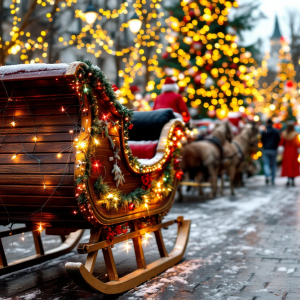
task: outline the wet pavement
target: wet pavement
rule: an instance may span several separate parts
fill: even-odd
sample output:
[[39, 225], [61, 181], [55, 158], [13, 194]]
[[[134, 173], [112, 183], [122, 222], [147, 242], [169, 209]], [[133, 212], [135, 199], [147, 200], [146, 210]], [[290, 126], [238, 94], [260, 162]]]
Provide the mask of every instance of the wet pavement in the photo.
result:
[[[192, 220], [190, 239], [184, 258], [179, 264], [145, 283], [123, 294], [111, 296], [87, 292], [74, 284], [65, 272], [64, 265], [67, 261], [84, 261], [86, 255], [80, 255], [75, 251], [61, 257], [30, 268], [0, 277], [0, 300], [15, 299], [29, 300], [36, 299], [62, 300], [67, 299], [121, 299], [135, 300], [139, 299], [158, 300], [177, 299], [240, 300], [265, 300], [274, 299], [291, 300], [300, 299], [300, 258], [299, 253], [300, 239], [300, 180], [295, 183], [299, 186], [286, 188], [284, 179], [277, 179], [276, 186], [265, 186], [262, 177], [253, 177], [247, 181], [246, 186], [236, 190], [237, 194], [235, 197], [226, 196], [211, 200], [202, 199], [190, 192], [186, 194], [182, 203], [175, 203], [165, 220], [173, 219], [180, 215]], [[9, 252], [8, 258], [11, 260], [33, 254], [34, 246], [30, 232], [19, 236], [4, 238], [4, 246]], [[119, 276], [127, 274], [137, 268], [132, 248], [127, 254], [121, 243], [113, 249]], [[160, 257], [153, 237], [144, 249], [147, 263], [154, 261]], [[167, 249], [171, 250], [174, 244], [177, 232], [176, 225], [162, 231]], [[100, 279], [105, 280], [105, 269], [100, 252], [94, 272]], [[42, 237], [47, 248], [59, 243], [59, 237]], [[82, 241], [88, 241], [88, 232], [86, 232]], [[225, 195], [229, 195], [229, 190], [225, 189]]]

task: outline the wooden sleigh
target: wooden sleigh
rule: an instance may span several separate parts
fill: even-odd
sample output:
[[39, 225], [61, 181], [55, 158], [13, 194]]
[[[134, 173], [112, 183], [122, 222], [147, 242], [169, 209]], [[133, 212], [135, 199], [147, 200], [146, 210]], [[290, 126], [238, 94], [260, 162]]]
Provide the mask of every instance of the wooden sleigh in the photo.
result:
[[[174, 221], [163, 222], [163, 217], [170, 209], [173, 203], [178, 183], [182, 173], [179, 167], [181, 142], [184, 137], [184, 125], [180, 119], [176, 119], [170, 110], [155, 112], [141, 112], [134, 115], [117, 101], [116, 94], [100, 69], [88, 63], [76, 62], [71, 64], [37, 65], [19, 65], [0, 68], [1, 85], [0, 90], [0, 114], [2, 121], [0, 127], [0, 225], [15, 223], [27, 224], [25, 228], [0, 233], [0, 237], [31, 230], [33, 232], [37, 255], [8, 265], [5, 256], [5, 251], [0, 242], [0, 275], [23, 268], [70, 251], [78, 242], [84, 229], [89, 229], [91, 233], [89, 243], [78, 244], [77, 253], [87, 254], [86, 264], [67, 262], [66, 271], [78, 285], [108, 294], [120, 293], [136, 286], [179, 262], [182, 258], [188, 241], [190, 221], [179, 217]], [[138, 270], [121, 278], [118, 277], [112, 251], [114, 244], [130, 240], [133, 241]], [[145, 259], [141, 240], [150, 232], [154, 232], [161, 259], [147, 265]], [[169, 255], [164, 246], [161, 229], [176, 223], [178, 227], [178, 234], [175, 247]], [[42, 229], [48, 234], [61, 236], [64, 242], [62, 246], [49, 253], [44, 253], [40, 237]], [[104, 283], [92, 275], [99, 249], [102, 250], [110, 282]], [[138, 160], [134, 155], [138, 153]]]

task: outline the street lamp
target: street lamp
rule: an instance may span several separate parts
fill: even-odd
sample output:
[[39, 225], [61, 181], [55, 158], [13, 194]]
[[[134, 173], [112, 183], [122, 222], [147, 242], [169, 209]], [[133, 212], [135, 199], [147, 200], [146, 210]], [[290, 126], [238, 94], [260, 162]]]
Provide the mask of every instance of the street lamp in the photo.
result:
[[128, 20], [128, 24], [131, 32], [134, 34], [136, 34], [140, 29], [142, 25], [142, 21], [141, 21], [136, 13], [137, 12], [135, 12], [132, 17]]
[[86, 11], [84, 12], [85, 18], [87, 23], [91, 25], [92, 24], [95, 22], [98, 16], [98, 13], [96, 9], [92, 3], [92, 0], [90, 0], [89, 5], [87, 7]]

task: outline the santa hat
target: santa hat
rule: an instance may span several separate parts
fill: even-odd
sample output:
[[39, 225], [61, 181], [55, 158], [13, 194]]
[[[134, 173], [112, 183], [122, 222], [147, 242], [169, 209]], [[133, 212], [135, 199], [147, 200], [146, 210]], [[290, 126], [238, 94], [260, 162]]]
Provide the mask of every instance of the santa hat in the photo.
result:
[[111, 84], [112, 88], [115, 92], [120, 89], [114, 84]]
[[131, 86], [130, 85], [130, 89], [131, 93], [135, 93], [140, 91], [139, 87], [135, 85]]
[[179, 90], [179, 86], [177, 84], [172, 78], [168, 77], [167, 77], [163, 86], [162, 87], [161, 92], [164, 93], [169, 91], [178, 92]]

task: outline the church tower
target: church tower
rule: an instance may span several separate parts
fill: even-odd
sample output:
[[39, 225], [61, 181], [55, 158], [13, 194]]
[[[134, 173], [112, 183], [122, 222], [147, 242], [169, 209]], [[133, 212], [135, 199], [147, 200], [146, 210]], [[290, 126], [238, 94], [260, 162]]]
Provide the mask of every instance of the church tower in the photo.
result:
[[278, 61], [278, 54], [281, 47], [280, 38], [281, 40], [282, 35], [280, 30], [279, 23], [277, 15], [275, 17], [275, 25], [273, 34], [271, 38], [271, 43], [270, 58], [268, 62], [269, 69], [272, 70], [276, 70], [277, 65]]

